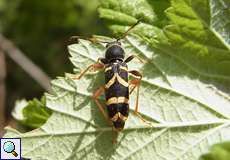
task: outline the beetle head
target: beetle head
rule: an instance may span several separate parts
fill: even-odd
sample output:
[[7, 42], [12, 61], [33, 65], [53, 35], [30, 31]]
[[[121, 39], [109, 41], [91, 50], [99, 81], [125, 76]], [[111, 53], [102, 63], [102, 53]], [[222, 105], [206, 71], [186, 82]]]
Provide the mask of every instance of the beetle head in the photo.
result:
[[118, 41], [113, 41], [115, 42], [111, 42], [106, 45], [107, 51], [106, 49], [105, 57], [108, 61], [119, 60], [123, 61], [124, 57], [125, 57], [125, 53], [122, 47], [121, 48], [121, 43]]

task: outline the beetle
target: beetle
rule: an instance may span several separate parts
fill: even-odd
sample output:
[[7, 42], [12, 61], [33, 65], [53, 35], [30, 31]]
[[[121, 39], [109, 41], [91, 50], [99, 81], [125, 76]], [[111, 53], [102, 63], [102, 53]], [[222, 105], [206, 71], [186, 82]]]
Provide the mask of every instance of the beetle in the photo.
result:
[[[78, 75], [70, 75], [71, 79], [79, 80], [85, 73], [91, 69], [97, 70], [104, 69], [105, 81], [105, 85], [100, 87], [94, 92], [92, 97], [101, 112], [107, 121], [112, 122], [112, 127], [114, 131], [119, 132], [123, 130], [124, 126], [129, 114], [129, 97], [135, 88], [137, 88], [136, 100], [134, 113], [145, 122], [147, 122], [138, 112], [138, 107], [139, 93], [140, 83], [142, 78], [142, 74], [136, 70], [128, 70], [128, 66], [127, 63], [136, 58], [142, 62], [144, 61], [135, 55], [128, 56], [125, 60], [125, 52], [121, 44], [120, 40], [124, 38], [131, 29], [138, 24], [139, 24], [140, 20], [139, 20], [126, 31], [123, 36], [111, 42], [103, 42], [98, 40], [94, 38], [84, 38], [75, 36], [71, 38], [76, 38], [85, 39], [90, 41], [94, 43], [106, 43], [105, 57], [98, 59], [97, 63], [93, 64], [89, 66], [83, 71]], [[104, 92], [105, 94], [107, 114], [104, 108], [105, 108], [98, 99]], [[128, 78], [129, 74], [135, 78], [130, 81]]]

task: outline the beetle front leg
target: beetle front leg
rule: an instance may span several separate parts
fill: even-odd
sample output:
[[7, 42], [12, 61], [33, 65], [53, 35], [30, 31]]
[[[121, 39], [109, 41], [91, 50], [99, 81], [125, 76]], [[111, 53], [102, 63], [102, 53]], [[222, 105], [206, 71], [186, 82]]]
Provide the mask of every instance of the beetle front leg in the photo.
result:
[[95, 37], [94, 36], [90, 37], [76, 36], [72, 36], [69, 38], [69, 42], [75, 42], [75, 40], [78, 44], [80, 38], [81, 39], [82, 39], [90, 41], [92, 43], [107, 43], [103, 41], [102, 41]]
[[138, 56], [136, 55], [131, 55], [129, 56], [125, 59], [126, 64], [127, 63], [134, 59], [135, 58], [136, 58], [142, 63], [144, 63], [146, 61], [144, 60]]
[[82, 71], [79, 75], [67, 74], [65, 75], [68, 77], [75, 80], [78, 80], [84, 76], [90, 69], [94, 69], [95, 71], [98, 70], [103, 69], [105, 65], [101, 62], [101, 58], [99, 58], [97, 62], [97, 63], [89, 65], [86, 69]]

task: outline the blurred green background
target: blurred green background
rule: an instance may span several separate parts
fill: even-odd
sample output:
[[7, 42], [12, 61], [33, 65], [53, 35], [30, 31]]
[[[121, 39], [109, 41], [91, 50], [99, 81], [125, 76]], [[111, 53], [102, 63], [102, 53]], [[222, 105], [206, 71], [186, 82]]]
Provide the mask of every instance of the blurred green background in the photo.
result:
[[[56, 76], [63, 76], [65, 72], [72, 72], [72, 65], [68, 58], [68, 53], [66, 48], [69, 37], [74, 35], [89, 36], [95, 34], [109, 35], [110, 33], [106, 28], [104, 23], [99, 19], [97, 11], [96, 11], [99, 4], [99, 0], [51, 0], [47, 1], [35, 0], [0, 0], [0, 33], [11, 41], [32, 61], [37, 65], [53, 80]], [[6, 56], [6, 68], [7, 76], [5, 80], [6, 89], [5, 108], [5, 116], [8, 122], [11, 117], [10, 113], [15, 103], [15, 100], [24, 98], [31, 99], [34, 97], [41, 97], [45, 90], [27, 74], [13, 61], [8, 57]]]

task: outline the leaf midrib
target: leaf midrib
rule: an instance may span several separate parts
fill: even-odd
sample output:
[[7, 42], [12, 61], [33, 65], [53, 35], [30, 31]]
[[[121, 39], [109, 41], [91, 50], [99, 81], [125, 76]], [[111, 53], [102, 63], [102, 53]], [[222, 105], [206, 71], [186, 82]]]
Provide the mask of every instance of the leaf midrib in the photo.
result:
[[123, 158], [122, 159], [122, 160], [126, 160], [134, 154], [141, 150], [150, 144], [164, 133], [169, 130], [167, 129], [169, 128], [164, 128], [166, 129], [162, 129], [159, 133], [158, 132], [156, 136], [152, 137], [152, 139], [151, 139], [147, 142], [142, 145], [133, 151], [128, 154], [128, 155]]
[[[149, 126], [145, 126], [141, 125], [142, 126], [138, 126], [132, 127], [126, 128], [125, 127], [123, 131], [138, 130], [142, 129], [151, 130], [156, 129], [171, 128], [175, 128], [194, 127], [198, 126], [217, 125], [230, 125], [230, 120], [224, 119], [220, 119], [218, 120], [205, 122], [205, 121], [184, 122], [179, 122], [163, 123], [159, 124], [157, 122], [153, 127]], [[48, 134], [47, 131], [41, 128], [43, 131], [43, 133], [36, 134], [31, 132], [27, 132], [27, 133], [22, 135], [22, 134], [16, 132], [16, 134], [22, 138], [40, 137], [53, 136], [58, 136], [75, 135], [88, 134], [92, 134], [100, 132], [111, 132], [111, 127], [100, 127], [96, 128], [93, 128], [96, 130], [82, 132], [82, 131], [62, 132], [51, 133], [49, 132]], [[17, 137], [18, 136], [14, 137], [17, 138]], [[46, 133], [44, 133], [45, 131]]]

